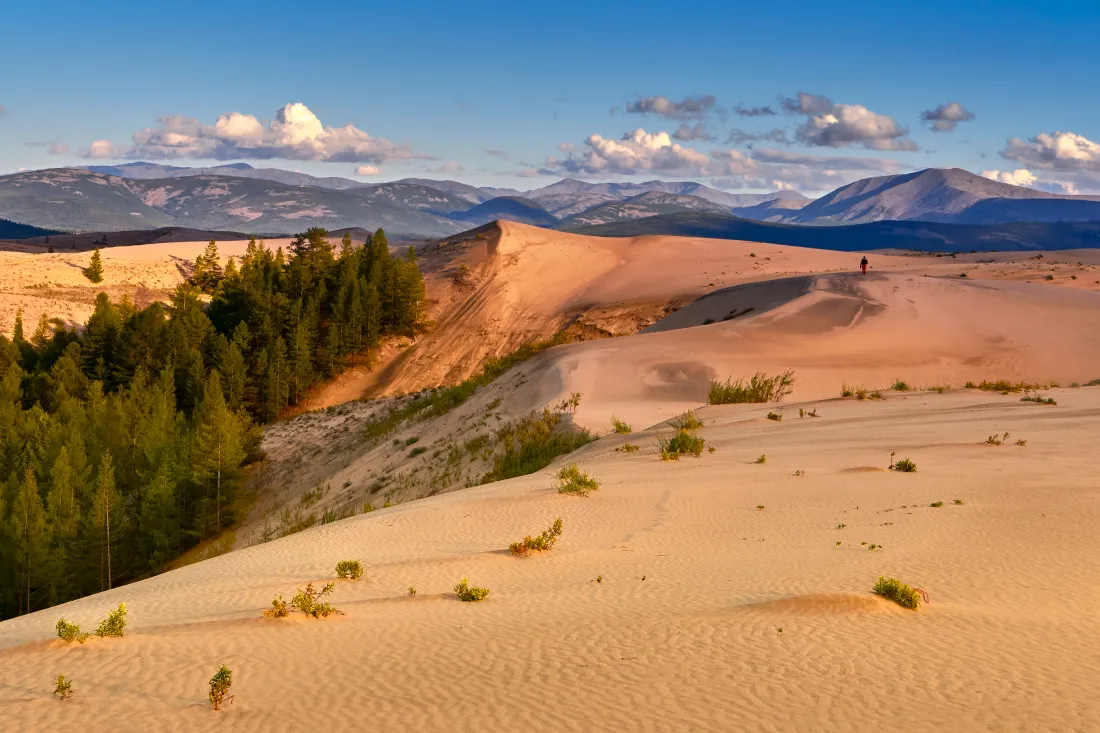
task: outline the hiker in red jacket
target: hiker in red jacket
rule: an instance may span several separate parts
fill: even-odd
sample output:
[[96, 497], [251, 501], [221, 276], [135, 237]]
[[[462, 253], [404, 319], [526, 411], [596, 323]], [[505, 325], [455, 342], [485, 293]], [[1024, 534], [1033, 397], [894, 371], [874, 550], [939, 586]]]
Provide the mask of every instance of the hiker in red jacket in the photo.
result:
[[863, 275], [866, 275], [867, 269], [869, 263], [866, 257], [864, 256], [860, 263], [861, 270]]

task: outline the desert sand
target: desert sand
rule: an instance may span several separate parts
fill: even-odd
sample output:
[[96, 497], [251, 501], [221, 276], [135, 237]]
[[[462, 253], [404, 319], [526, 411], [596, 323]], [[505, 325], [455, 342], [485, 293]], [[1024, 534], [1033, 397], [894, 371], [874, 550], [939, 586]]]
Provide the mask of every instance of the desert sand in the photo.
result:
[[[593, 328], [629, 334], [554, 347], [512, 369], [451, 413], [404, 426], [377, 444], [363, 440], [363, 424], [402, 401], [393, 396], [304, 414], [269, 427], [264, 446], [270, 458], [254, 475], [257, 503], [236, 534], [236, 550], [134, 584], [0, 624], [0, 730], [298, 730], [433, 730], [860, 731], [916, 726], [943, 731], [1091, 731], [1100, 717], [1100, 644], [1095, 436], [1100, 425], [1100, 387], [1071, 387], [1100, 377], [1100, 293], [1069, 277], [1098, 267], [1088, 253], [1052, 256], [1028, 283], [1029, 255], [945, 258], [875, 255], [869, 276], [855, 275], [852, 254], [713, 240], [598, 240], [505, 224], [500, 237], [424, 255], [438, 328], [383, 366], [379, 392], [466, 372], [483, 356], [583, 319]], [[533, 475], [469, 488], [487, 466], [472, 453], [442, 482], [448, 448], [576, 392], [583, 398], [571, 421], [605, 436]], [[336, 561], [361, 559], [365, 578], [337, 583], [332, 603], [345, 615], [315, 620], [262, 618], [273, 597], [334, 579]], [[794, 391], [782, 404], [705, 406], [709, 380], [794, 369]], [[260, 528], [318, 483], [330, 487], [313, 510], [357, 508], [371, 500], [376, 510], [261, 543]], [[655, 444], [671, 417], [696, 407], [711, 453], [662, 462]], [[122, 600], [131, 611], [126, 637], [69, 646], [54, 637], [60, 616], [90, 628]], [[1062, 384], [1042, 391], [1056, 406], [961, 386], [996, 378]], [[923, 588], [929, 601], [913, 612], [871, 594], [880, 574]], [[523, 559], [509, 556], [507, 544], [544, 530], [558, 516], [564, 533], [554, 550]], [[574, 461], [601, 483], [588, 498], [555, 492], [553, 473]], [[206, 699], [207, 682], [222, 663], [234, 670], [234, 703], [215, 714]], [[462, 577], [493, 592], [481, 603], [460, 603], [450, 589]], [[839, 397], [842, 384], [884, 390], [882, 401]], [[77, 694], [63, 703], [50, 697], [53, 679], [70, 676]], [[892, 451], [917, 463], [917, 473], [887, 471]], [[612, 414], [634, 425], [631, 435], [608, 434]], [[411, 436], [428, 450], [415, 457], [406, 447]], [[892, 392], [896, 379], [918, 389]], [[984, 442], [1007, 432], [1003, 446]]]

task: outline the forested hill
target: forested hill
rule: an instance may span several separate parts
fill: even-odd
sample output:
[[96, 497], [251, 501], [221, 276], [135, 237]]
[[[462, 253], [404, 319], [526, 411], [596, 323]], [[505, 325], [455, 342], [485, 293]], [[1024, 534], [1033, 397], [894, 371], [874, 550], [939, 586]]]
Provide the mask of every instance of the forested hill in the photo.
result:
[[193, 281], [178, 288], [170, 302], [138, 309], [126, 300], [113, 304], [102, 292], [82, 333], [43, 318], [29, 336], [18, 321], [12, 339], [0, 338], [0, 619], [37, 610], [157, 572], [183, 551], [231, 524], [243, 466], [259, 457], [260, 426], [300, 400], [311, 386], [335, 374], [349, 355], [374, 347], [386, 336], [415, 333], [424, 327], [424, 286], [413, 249], [403, 257], [393, 257], [381, 229], [360, 248], [347, 235], [336, 250], [323, 229], [312, 229], [296, 239], [288, 252], [271, 251], [251, 241], [239, 269], [232, 261], [222, 270], [213, 241], [197, 263]]

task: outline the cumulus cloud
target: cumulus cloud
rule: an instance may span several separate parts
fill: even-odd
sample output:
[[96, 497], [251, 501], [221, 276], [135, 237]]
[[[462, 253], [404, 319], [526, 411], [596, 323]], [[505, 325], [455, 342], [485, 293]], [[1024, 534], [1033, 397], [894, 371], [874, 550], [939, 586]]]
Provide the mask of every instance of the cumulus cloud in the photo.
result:
[[[222, 114], [212, 126], [178, 114], [160, 118], [158, 126], [144, 129], [133, 134], [133, 145], [121, 151], [106, 141], [96, 141], [85, 153], [85, 157], [118, 157], [152, 159], [208, 159], [223, 160], [268, 159], [307, 160], [371, 164], [377, 165], [393, 159], [426, 157], [382, 138], [376, 138], [350, 124], [339, 127], [325, 126], [305, 104], [291, 103], [278, 110], [273, 120], [265, 124], [254, 116], [236, 112]], [[103, 155], [107, 149], [117, 154]]]
[[126, 152], [125, 148], [115, 145], [108, 140], [98, 140], [92, 142], [89, 147], [79, 152], [80, 157], [91, 159], [111, 159], [124, 157]]
[[779, 113], [771, 106], [746, 106], [742, 104], [738, 104], [734, 109], [735, 114], [744, 117], [774, 116]]
[[1017, 138], [1009, 139], [1000, 154], [1004, 158], [1018, 162], [1028, 167], [1049, 170], [1073, 170], [1100, 171], [1100, 144], [1094, 142], [1082, 135], [1071, 132], [1056, 132], [1052, 133], [1040, 133], [1026, 142]]
[[649, 132], [638, 128], [617, 141], [593, 134], [585, 140], [586, 149], [563, 158], [548, 158], [539, 173], [543, 175], [587, 175], [591, 176], [644, 175], [655, 172], [672, 177], [710, 179], [715, 186], [733, 189], [756, 188], [795, 188], [808, 191], [828, 190], [872, 174], [904, 172], [908, 167], [889, 159], [857, 156], [835, 157], [794, 153], [772, 148], [747, 151], [734, 149], [714, 150], [707, 154], [679, 144], [666, 132]]
[[1034, 185], [1037, 180], [1036, 176], [1028, 170], [1022, 168], [1011, 171], [989, 170], [981, 170], [981, 175], [986, 178], [1003, 183], [1019, 186], [1024, 186], [1029, 187]]
[[671, 119], [698, 119], [705, 116], [716, 108], [716, 98], [712, 95], [688, 96], [678, 103], [662, 95], [651, 97], [642, 97], [626, 105], [625, 112], [632, 114], [654, 115]]
[[912, 151], [917, 150], [916, 144], [908, 138], [908, 130], [891, 117], [876, 113], [861, 105], [835, 103], [827, 97], [800, 92], [795, 98], [780, 98], [780, 106], [786, 113], [805, 115], [807, 119], [795, 131], [796, 140], [805, 145], [821, 147], [843, 147], [858, 145], [868, 149], [881, 150]]
[[558, 145], [559, 150], [563, 152], [568, 153], [574, 151], [575, 147], [573, 143], [567, 142], [563, 142]]
[[674, 139], [682, 141], [692, 141], [696, 140], [705, 141], [712, 141], [716, 138], [708, 132], [704, 123], [700, 121], [692, 125], [686, 122], [680, 124], [679, 128], [671, 135]]
[[355, 175], [362, 176], [373, 176], [381, 174], [381, 170], [378, 166], [372, 165], [360, 165], [355, 170]]
[[929, 124], [930, 129], [936, 132], [949, 132], [954, 131], [959, 123], [974, 120], [975, 115], [957, 102], [950, 102], [940, 105], [932, 110], [927, 110], [921, 113], [921, 120]]

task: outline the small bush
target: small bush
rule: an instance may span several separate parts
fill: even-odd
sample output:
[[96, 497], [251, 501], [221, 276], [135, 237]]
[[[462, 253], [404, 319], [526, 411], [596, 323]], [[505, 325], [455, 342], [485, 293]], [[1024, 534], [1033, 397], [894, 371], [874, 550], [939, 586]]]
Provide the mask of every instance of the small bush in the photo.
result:
[[795, 379], [793, 370], [788, 370], [778, 375], [770, 376], [762, 372], [755, 373], [747, 382], [740, 378], [735, 381], [731, 377], [723, 382], [716, 380], [711, 381], [708, 397], [708, 405], [778, 402], [791, 393]]
[[410, 598], [417, 595], [417, 589], [413, 586], [409, 586], [407, 590], [407, 594]]
[[337, 563], [336, 568], [337, 575], [341, 579], [348, 579], [357, 580], [361, 578], [364, 572], [363, 566], [359, 560], [344, 560]]
[[620, 419], [616, 416], [612, 416], [611, 420], [613, 431], [617, 434], [630, 434], [632, 430], [631, 426]]
[[599, 482], [586, 472], [580, 470], [577, 464], [570, 464], [559, 471], [557, 475], [558, 482], [557, 489], [558, 493], [587, 496], [590, 491], [599, 489]]
[[[1023, 391], [1028, 391], [1040, 388], [1040, 385], [1021, 382], [1014, 383], [1006, 380], [998, 380], [994, 381], [984, 380], [975, 386], [982, 391], [994, 391], [1002, 394], [1017, 393]], [[976, 388], [972, 382], [967, 382], [967, 388]]]
[[895, 578], [886, 578], [881, 576], [875, 584], [872, 591], [876, 594], [894, 601], [905, 609], [917, 610], [920, 604], [920, 591], [912, 588]]
[[109, 614], [107, 618], [102, 621], [95, 634], [100, 637], [113, 637], [120, 638], [124, 636], [124, 629], [126, 625], [126, 617], [127, 611], [125, 603], [120, 603], [117, 609]]
[[482, 600], [489, 595], [490, 589], [473, 586], [469, 586], [467, 578], [463, 578], [454, 588], [454, 591], [460, 600], [466, 602], [477, 602]]
[[329, 602], [320, 600], [333, 592], [335, 583], [327, 583], [320, 591], [316, 591], [311, 582], [304, 591], [300, 590], [290, 602], [290, 606], [296, 609], [305, 615], [314, 618], [322, 618], [340, 612], [330, 606]]
[[841, 397], [850, 397], [854, 395], [855, 388], [844, 383], [843, 382], [841, 390]]
[[562, 533], [562, 521], [559, 516], [548, 529], [536, 537], [527, 536], [520, 542], [511, 543], [509, 547], [511, 554], [518, 556], [527, 556], [532, 552], [550, 551]]
[[909, 391], [913, 388], [909, 384], [902, 380], [897, 380], [892, 386], [892, 390], [901, 392], [905, 391]]
[[1033, 395], [1027, 395], [1021, 398], [1021, 401], [1032, 402], [1039, 404], [1052, 405], [1057, 405], [1055, 398], [1045, 398], [1037, 393]]
[[943, 506], [943, 501], [935, 501], [930, 504], [930, 507], [934, 508], [938, 508]]
[[90, 633], [82, 632], [79, 625], [69, 622], [65, 619], [61, 617], [56, 624], [57, 636], [68, 643], [75, 641], [79, 643], [83, 644], [90, 635]]
[[686, 429], [680, 429], [670, 437], [658, 437], [658, 446], [662, 460], [679, 460], [681, 455], [691, 455], [698, 458], [705, 447], [705, 440]]
[[63, 674], [59, 674], [57, 678], [55, 687], [53, 694], [63, 700], [67, 699], [73, 695], [73, 692], [71, 680], [67, 679]]
[[768, 461], [767, 460], [766, 454], [760, 454], [760, 455], [755, 461], [756, 464], [764, 464]]
[[963, 500], [959, 499], [952, 500], [954, 505], [962, 505], [964, 504]]
[[698, 418], [694, 410], [689, 410], [679, 416], [669, 421], [670, 426], [677, 430], [684, 431], [691, 431], [703, 427], [703, 423]]
[[891, 470], [902, 472], [916, 472], [917, 470], [916, 464], [908, 458], [894, 462], [890, 467]]
[[782, 413], [770, 412], [767, 415], [767, 419], [775, 421], [781, 421], [783, 417]]
[[422, 446], [417, 446], [419, 447], [414, 448], [409, 452], [408, 457], [411, 458], [418, 456], [426, 452], [428, 449]]
[[289, 609], [281, 594], [271, 601], [272, 608], [264, 611], [264, 617], [273, 618], [284, 618], [289, 616]]
[[635, 444], [627, 443], [614, 449], [618, 452], [628, 453], [635, 452], [639, 450], [639, 446]]
[[413, 436], [406, 439], [405, 444], [406, 448], [411, 446], [419, 441], [419, 436]]
[[232, 672], [223, 664], [216, 673], [210, 680], [210, 686], [209, 699], [213, 705], [214, 710], [219, 710], [222, 704], [233, 699], [228, 693], [232, 685]]
[[546, 410], [534, 412], [497, 429], [497, 439], [504, 449], [493, 457], [493, 467], [480, 481], [486, 483], [531, 474], [546, 467], [557, 457], [575, 450], [596, 439], [588, 430], [559, 427], [562, 416]]

